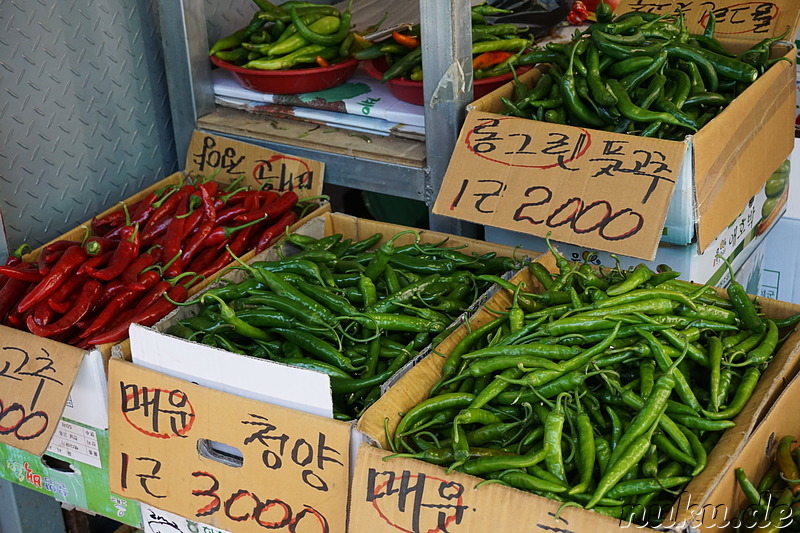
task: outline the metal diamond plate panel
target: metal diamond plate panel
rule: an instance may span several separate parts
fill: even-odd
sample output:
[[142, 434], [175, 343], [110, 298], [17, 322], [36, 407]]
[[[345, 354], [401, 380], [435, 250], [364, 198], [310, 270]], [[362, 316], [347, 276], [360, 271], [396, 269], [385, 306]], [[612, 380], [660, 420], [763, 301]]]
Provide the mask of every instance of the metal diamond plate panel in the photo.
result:
[[149, 0], [81, 0], [50, 2], [42, 0], [0, 0], [0, 208], [10, 250], [24, 242], [35, 246], [58, 235], [148, 185], [174, 172], [177, 166], [155, 3]]

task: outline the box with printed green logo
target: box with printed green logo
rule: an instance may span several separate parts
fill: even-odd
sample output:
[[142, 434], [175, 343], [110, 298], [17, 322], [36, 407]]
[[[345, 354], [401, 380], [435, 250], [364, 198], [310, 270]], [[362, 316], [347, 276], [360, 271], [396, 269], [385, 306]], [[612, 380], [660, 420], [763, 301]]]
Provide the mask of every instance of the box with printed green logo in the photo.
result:
[[137, 528], [142, 524], [139, 503], [113, 494], [109, 490], [108, 451], [108, 430], [102, 430], [61, 418], [45, 454], [40, 457], [6, 444], [0, 444], [0, 477], [9, 481], [51, 496], [59, 501]]

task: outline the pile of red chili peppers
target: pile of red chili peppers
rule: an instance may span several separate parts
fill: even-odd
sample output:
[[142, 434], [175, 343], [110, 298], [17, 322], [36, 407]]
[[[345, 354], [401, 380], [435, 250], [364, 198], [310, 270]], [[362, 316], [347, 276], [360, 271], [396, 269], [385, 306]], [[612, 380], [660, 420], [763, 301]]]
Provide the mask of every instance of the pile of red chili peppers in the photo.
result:
[[139, 201], [93, 220], [82, 243], [64, 239], [45, 245], [35, 261], [23, 261], [23, 253], [30, 248], [23, 245], [0, 269], [0, 323], [83, 348], [127, 339], [129, 324], [151, 325], [174, 309], [175, 303], [185, 301], [192, 286], [215, 273], [249, 250], [263, 251], [299, 218], [294, 208], [299, 201], [295, 192], [282, 193], [245, 188], [235, 189], [235, 182], [224, 188], [210, 178], [192, 182], [185, 180], [149, 193]]
[[441, 378], [431, 389], [429, 398], [406, 410], [388, 439], [396, 457], [416, 458], [563, 502], [563, 506], [579, 506], [629, 522], [653, 525], [656, 518], [664, 519], [678, 492], [706, 467], [708, 454], [725, 430], [736, 425], [735, 417], [743, 411], [780, 343], [781, 331], [798, 324], [800, 315], [778, 320], [764, 317], [741, 285], [733, 280], [727, 289], [727, 299], [707, 287], [677, 280], [677, 271], [652, 272], [644, 263], [628, 271], [618, 268], [599, 272], [589, 264], [571, 263], [553, 249], [558, 271], [555, 275], [539, 263], [533, 263], [513, 281], [495, 280], [509, 298], [487, 302], [483, 310], [446, 350]]

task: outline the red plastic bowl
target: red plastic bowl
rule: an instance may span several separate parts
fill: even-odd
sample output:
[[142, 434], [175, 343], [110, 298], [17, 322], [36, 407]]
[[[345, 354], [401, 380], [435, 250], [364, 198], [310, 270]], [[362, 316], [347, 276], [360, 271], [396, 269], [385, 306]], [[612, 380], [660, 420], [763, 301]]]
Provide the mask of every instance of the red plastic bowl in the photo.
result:
[[319, 67], [296, 69], [268, 71], [242, 68], [222, 60], [215, 56], [211, 56], [212, 63], [231, 72], [236, 80], [245, 88], [260, 92], [276, 94], [294, 94], [318, 91], [341, 85], [353, 75], [358, 65], [359, 61], [353, 58], [325, 67]]
[[[419, 81], [414, 81], [403, 78], [395, 78], [386, 82], [390, 92], [397, 98], [408, 103], [419, 105], [424, 105], [423, 83]], [[513, 74], [509, 72], [502, 75], [477, 80], [473, 81], [473, 98], [478, 99], [493, 91], [513, 79]], [[380, 80], [387, 67], [384, 58], [364, 61], [364, 68], [368, 75], [376, 79]], [[526, 66], [517, 69], [518, 75], [528, 70], [530, 67]]]

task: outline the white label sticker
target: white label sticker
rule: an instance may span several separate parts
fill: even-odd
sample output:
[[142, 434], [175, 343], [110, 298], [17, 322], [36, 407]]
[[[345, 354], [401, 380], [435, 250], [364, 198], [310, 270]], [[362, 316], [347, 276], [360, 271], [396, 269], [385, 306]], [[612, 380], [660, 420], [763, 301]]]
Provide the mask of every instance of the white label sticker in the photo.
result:
[[48, 446], [47, 451], [61, 456], [93, 466], [97, 468], [102, 468], [102, 462], [100, 457], [96, 431], [88, 428], [67, 422], [61, 419], [57, 428]]
[[144, 533], [228, 533], [218, 528], [193, 521], [175, 514], [152, 507], [143, 503], [141, 505], [142, 526]]

